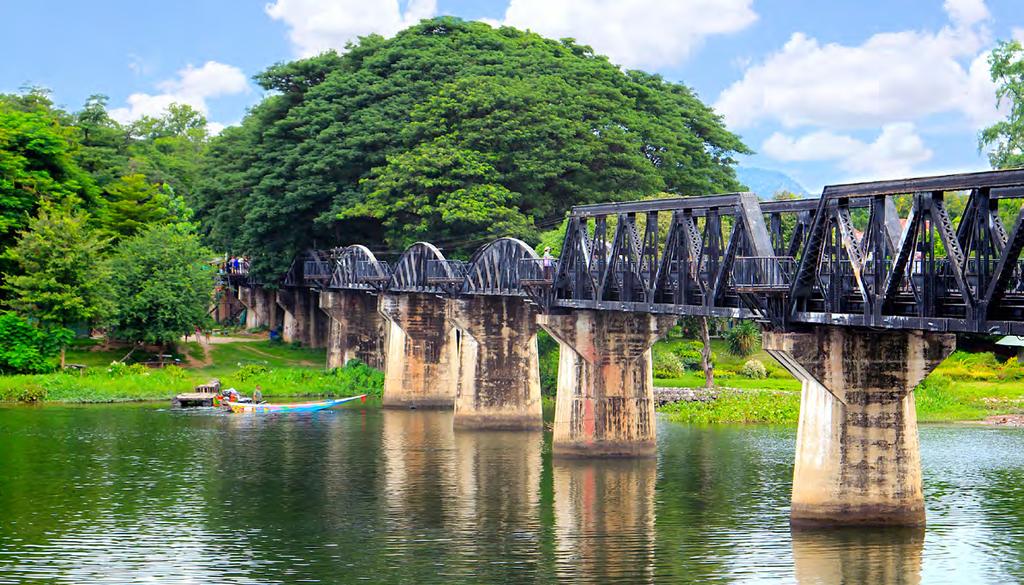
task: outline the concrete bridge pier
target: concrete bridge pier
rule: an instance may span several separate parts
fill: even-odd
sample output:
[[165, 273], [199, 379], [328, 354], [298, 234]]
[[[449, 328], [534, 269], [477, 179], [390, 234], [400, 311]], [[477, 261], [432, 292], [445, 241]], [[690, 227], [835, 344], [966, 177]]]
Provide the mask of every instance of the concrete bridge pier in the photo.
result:
[[456, 328], [457, 353], [454, 425], [458, 428], [515, 430], [537, 430], [543, 427], [537, 336], [537, 308], [522, 298], [497, 296], [478, 296], [448, 301], [448, 314], [450, 321]]
[[379, 312], [388, 322], [383, 406], [388, 407], [429, 408], [454, 408], [458, 346], [456, 333], [447, 320], [446, 300], [433, 294], [413, 293], [383, 294], [379, 297]]
[[917, 425], [913, 388], [955, 348], [955, 335], [914, 331], [877, 331], [821, 326], [804, 333], [764, 333], [764, 348], [803, 383], [793, 485], [791, 521], [794, 525], [922, 525], [925, 519]]
[[243, 286], [238, 287], [238, 297], [240, 301], [247, 309], [245, 327], [249, 329], [264, 327], [272, 329], [278, 325], [276, 299], [275, 291], [266, 289], [260, 286]]
[[677, 322], [676, 316], [589, 310], [578, 310], [566, 315], [541, 315], [539, 324], [559, 342], [560, 356], [553, 440], [553, 455], [571, 457], [616, 457], [653, 456], [656, 450], [651, 346]]
[[277, 303], [284, 311], [282, 334], [283, 340], [287, 342], [299, 342], [305, 347], [316, 348], [325, 347], [327, 343], [328, 331], [327, 315], [320, 310], [318, 298], [319, 292], [302, 288], [285, 288], [278, 289], [276, 299]]
[[385, 366], [385, 356], [387, 323], [378, 310], [378, 297], [368, 292], [355, 290], [321, 292], [319, 299], [319, 308], [330, 317], [327, 350], [327, 368], [343, 367], [351, 359], [359, 359], [371, 367], [383, 370]]

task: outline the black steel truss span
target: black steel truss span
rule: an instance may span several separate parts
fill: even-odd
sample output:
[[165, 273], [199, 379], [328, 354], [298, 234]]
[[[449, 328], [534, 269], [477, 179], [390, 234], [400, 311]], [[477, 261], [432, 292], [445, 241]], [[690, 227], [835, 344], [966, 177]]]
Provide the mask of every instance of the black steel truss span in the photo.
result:
[[524, 242], [505, 237], [484, 246], [467, 262], [446, 259], [439, 248], [423, 242], [412, 245], [391, 267], [363, 246], [308, 252], [293, 263], [283, 285], [455, 295], [525, 296], [549, 312], [574, 308], [758, 319], [773, 329], [790, 329], [810, 324], [1010, 334], [1024, 333], [1024, 290], [1020, 257], [1024, 244], [1024, 169], [826, 187], [819, 199], [764, 201], [749, 193], [577, 206], [570, 212], [560, 258], [540, 257]]

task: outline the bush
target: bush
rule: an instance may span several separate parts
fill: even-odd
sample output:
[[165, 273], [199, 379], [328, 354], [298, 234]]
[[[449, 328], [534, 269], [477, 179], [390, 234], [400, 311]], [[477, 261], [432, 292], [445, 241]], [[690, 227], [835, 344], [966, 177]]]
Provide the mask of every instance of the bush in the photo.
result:
[[759, 360], [753, 359], [747, 361], [741, 369], [740, 374], [745, 377], [753, 379], [763, 379], [767, 377], [767, 371], [764, 364]]
[[[686, 368], [695, 369], [701, 369], [701, 364], [703, 347], [703, 343], [699, 341], [691, 341], [686, 343], [677, 345], [673, 351]], [[713, 352], [711, 356], [712, 365], [716, 362]]]
[[108, 376], [112, 378], [118, 378], [130, 375], [136, 375], [148, 373], [150, 371], [143, 365], [138, 363], [130, 364], [126, 364], [123, 362], [115, 361], [110, 364], [107, 370]]
[[27, 320], [11, 312], [1, 312], [0, 317], [0, 373], [41, 373], [53, 371], [56, 367], [55, 357], [59, 354], [61, 347], [72, 339], [73, 334], [70, 330], [62, 328], [44, 329], [35, 326]]
[[342, 368], [335, 369], [333, 373], [341, 382], [343, 394], [366, 394], [378, 398], [382, 397], [383, 392], [384, 378], [383, 372], [372, 368], [359, 360], [353, 358]]
[[264, 376], [270, 372], [270, 369], [264, 365], [246, 365], [238, 369], [234, 376], [240, 381], [247, 381], [254, 378]]
[[538, 344], [541, 388], [542, 394], [546, 396], [555, 396], [557, 389], [558, 368], [559, 360], [559, 347], [556, 341], [548, 334], [543, 330], [538, 332]]
[[761, 343], [761, 336], [760, 329], [755, 323], [748, 321], [743, 321], [726, 332], [725, 336], [728, 346], [729, 352], [736, 356], [743, 357], [747, 356], [755, 352], [759, 347]]
[[29, 384], [20, 389], [14, 397], [18, 402], [31, 403], [41, 402], [45, 400], [47, 395], [47, 392], [45, 388], [36, 384]]
[[660, 379], [675, 378], [682, 376], [686, 370], [682, 360], [673, 352], [655, 347], [653, 354], [653, 376]]

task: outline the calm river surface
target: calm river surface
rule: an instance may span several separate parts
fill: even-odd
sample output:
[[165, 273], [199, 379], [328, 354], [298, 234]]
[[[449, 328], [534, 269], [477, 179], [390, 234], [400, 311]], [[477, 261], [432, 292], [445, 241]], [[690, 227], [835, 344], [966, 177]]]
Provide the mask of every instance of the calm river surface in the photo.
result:
[[660, 421], [657, 461], [551, 462], [549, 433], [452, 432], [451, 413], [357, 409], [301, 416], [253, 417], [174, 412], [153, 405], [0, 407], [0, 583], [466, 583], [605, 582], [800, 583], [1007, 583], [1024, 581], [1024, 430], [955, 426], [922, 426], [921, 439], [929, 525], [925, 530], [845, 530], [790, 533], [788, 511], [795, 430], [760, 427], [692, 428]]

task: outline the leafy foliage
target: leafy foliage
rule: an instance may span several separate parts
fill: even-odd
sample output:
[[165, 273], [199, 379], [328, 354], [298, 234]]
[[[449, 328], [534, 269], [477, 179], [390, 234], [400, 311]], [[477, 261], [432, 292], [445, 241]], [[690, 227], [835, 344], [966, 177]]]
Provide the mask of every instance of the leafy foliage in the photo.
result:
[[16, 245], [7, 251], [7, 255], [19, 269], [18, 273], [5, 275], [4, 289], [11, 295], [7, 304], [20, 313], [49, 324], [64, 326], [101, 321], [111, 310], [109, 282], [110, 276], [101, 256], [107, 243], [88, 224], [88, 216], [82, 211], [71, 211], [66, 208], [44, 208], [35, 217], [30, 219], [27, 231], [22, 232]]
[[760, 329], [755, 323], [748, 321], [742, 321], [734, 326], [726, 332], [724, 336], [728, 345], [729, 352], [736, 356], [745, 357], [755, 352], [759, 348], [761, 340]]
[[228, 129], [212, 141], [200, 183], [192, 201], [208, 241], [224, 249], [253, 256], [254, 270], [262, 276], [279, 276], [296, 253], [317, 243], [343, 244], [359, 241], [399, 250], [415, 239], [429, 237], [456, 253], [470, 251], [482, 239], [501, 234], [520, 235], [535, 245], [537, 232], [575, 203], [639, 198], [653, 193], [696, 194], [737, 188], [732, 155], [748, 150], [688, 88], [645, 73], [621, 70], [588, 48], [568, 40], [556, 41], [518, 30], [445, 17], [424, 21], [387, 40], [375, 35], [363, 38], [343, 55], [332, 53], [271, 67], [256, 78], [271, 94], [252, 110], [240, 127]]
[[90, 177], [75, 164], [73, 154], [76, 148], [73, 129], [61, 124], [61, 114], [53, 109], [44, 94], [31, 93], [23, 96], [0, 95], [0, 252], [13, 244], [17, 232], [24, 229], [43, 200], [58, 202], [74, 198], [89, 199], [95, 195], [95, 187]]
[[768, 374], [765, 365], [760, 360], [752, 359], [746, 362], [739, 373], [743, 376], [752, 379], [762, 379], [766, 378]]
[[999, 105], [1009, 102], [1009, 114], [1006, 120], [1000, 121], [981, 131], [979, 138], [979, 149], [989, 148], [988, 156], [992, 167], [998, 169], [1020, 167], [1024, 166], [1024, 48], [1019, 40], [1000, 42], [989, 57], [990, 72], [992, 80], [997, 83], [996, 95]]
[[104, 199], [105, 203], [99, 213], [100, 222], [105, 230], [119, 238], [134, 235], [149, 225], [173, 223], [187, 219], [188, 212], [180, 198], [175, 198], [170, 192], [168, 187], [148, 182], [146, 176], [138, 173], [122, 176], [107, 186]]
[[685, 366], [681, 358], [673, 352], [663, 348], [656, 346], [653, 352], [653, 377], [663, 379], [679, 377], [685, 372]]
[[54, 358], [60, 350], [72, 337], [72, 331], [62, 328], [43, 329], [35, 326], [24, 318], [12, 312], [0, 312], [0, 373], [36, 373], [52, 371], [55, 366]]
[[154, 226], [118, 244], [109, 262], [116, 306], [110, 321], [113, 334], [122, 339], [152, 343], [171, 343], [208, 320], [207, 311], [211, 300], [215, 274], [209, 261], [213, 254], [201, 245], [196, 235], [171, 226]]

